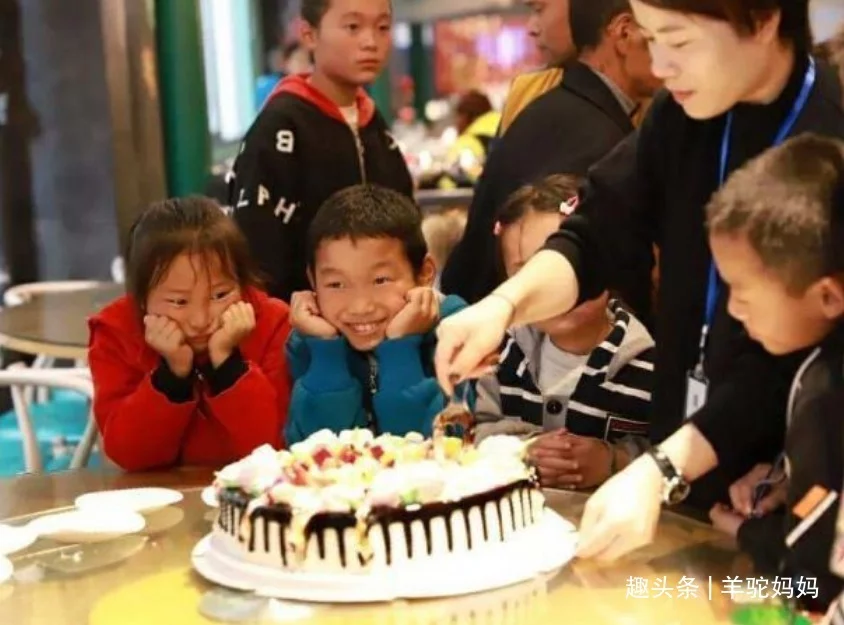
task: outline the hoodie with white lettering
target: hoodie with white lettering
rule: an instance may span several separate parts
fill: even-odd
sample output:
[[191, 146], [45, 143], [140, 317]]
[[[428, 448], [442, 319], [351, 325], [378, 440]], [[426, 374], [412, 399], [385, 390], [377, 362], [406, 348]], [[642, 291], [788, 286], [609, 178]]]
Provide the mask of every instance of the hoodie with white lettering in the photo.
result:
[[237, 222], [247, 237], [252, 253], [268, 280], [267, 289], [271, 295], [288, 301], [293, 292], [307, 289], [305, 241], [308, 227], [317, 210], [334, 193], [350, 186], [367, 183], [381, 185], [413, 198], [413, 184], [403, 155], [370, 97], [360, 88], [354, 106], [341, 108], [311, 84], [307, 75], [294, 75], [281, 80], [247, 133], [229, 178], [229, 202]]

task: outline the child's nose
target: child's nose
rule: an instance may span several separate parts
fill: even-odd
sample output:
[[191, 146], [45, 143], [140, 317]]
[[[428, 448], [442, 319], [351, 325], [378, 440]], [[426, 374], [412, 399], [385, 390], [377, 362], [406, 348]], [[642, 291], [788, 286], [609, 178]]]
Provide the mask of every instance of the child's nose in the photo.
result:
[[371, 312], [374, 309], [375, 303], [372, 297], [368, 295], [361, 294], [352, 300], [349, 307], [349, 311], [355, 314], [363, 314]]
[[365, 29], [362, 37], [361, 44], [365, 49], [371, 49], [377, 47], [377, 39], [375, 29]]
[[189, 318], [189, 322], [192, 328], [196, 330], [203, 330], [209, 325], [210, 317], [209, 311], [204, 307], [198, 307], [191, 311]]

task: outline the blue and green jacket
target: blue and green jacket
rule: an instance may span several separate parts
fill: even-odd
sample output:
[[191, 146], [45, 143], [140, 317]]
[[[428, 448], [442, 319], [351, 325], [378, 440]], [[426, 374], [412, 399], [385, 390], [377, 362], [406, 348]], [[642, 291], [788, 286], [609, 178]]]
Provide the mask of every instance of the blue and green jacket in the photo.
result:
[[[303, 335], [294, 330], [289, 337], [286, 350], [289, 370], [294, 382], [285, 436], [288, 445], [301, 441], [317, 431], [327, 428], [335, 432], [356, 428], [369, 428], [376, 432], [403, 435], [409, 432], [418, 432], [427, 437], [431, 435], [433, 417], [445, 407], [446, 399], [439, 386], [434, 371], [434, 354], [436, 346], [436, 328], [423, 335], [411, 335], [397, 339], [386, 339], [371, 352], [365, 353], [353, 349], [345, 338], [323, 339]], [[447, 296], [442, 302], [440, 308], [441, 319], [451, 315], [466, 307], [465, 301], [456, 296]], [[474, 409], [475, 394], [473, 388], [468, 395], [470, 406]]]

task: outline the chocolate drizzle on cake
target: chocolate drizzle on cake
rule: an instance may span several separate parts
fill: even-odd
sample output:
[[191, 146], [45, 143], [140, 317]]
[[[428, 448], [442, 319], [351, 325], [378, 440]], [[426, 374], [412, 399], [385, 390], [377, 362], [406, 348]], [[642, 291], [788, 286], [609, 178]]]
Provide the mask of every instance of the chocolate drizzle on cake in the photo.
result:
[[346, 569], [347, 562], [346, 553], [346, 549], [345, 532], [340, 529], [336, 530], [337, 536], [339, 553], [341, 562], [341, 567]]
[[501, 502], [502, 501], [498, 500], [495, 505], [497, 515], [499, 531], [500, 535], [500, 540], [503, 541], [504, 539], [504, 533], [503, 518], [501, 508]]
[[[465, 530], [467, 541], [467, 547], [470, 551], [472, 548], [472, 537], [469, 512], [468, 510], [462, 514], [464, 520]], [[450, 523], [447, 528], [447, 532], [450, 537], [452, 533]]]
[[[366, 518], [366, 537], [376, 525], [380, 527], [384, 543], [386, 564], [390, 565], [396, 560], [390, 528], [396, 523], [402, 526], [408, 560], [423, 553], [432, 554], [434, 550], [434, 536], [431, 523], [440, 518], [444, 525], [448, 551], [453, 552], [456, 545], [453, 529], [454, 513], [463, 516], [467, 550], [473, 549], [473, 536], [470, 516], [473, 509], [479, 509], [484, 543], [491, 540], [486, 511], [488, 504], [493, 504], [498, 518], [500, 541], [505, 540], [504, 514], [501, 508], [505, 501], [510, 507], [511, 528], [517, 530], [515, 502], [517, 498], [521, 507], [522, 527], [528, 527], [528, 514], [532, 524], [535, 520], [531, 505], [532, 493], [536, 486], [532, 480], [523, 480], [453, 502], [437, 502], [403, 508], [374, 507]], [[343, 568], [348, 567], [346, 531], [355, 531], [357, 524], [354, 513], [318, 513], [311, 517], [304, 529], [304, 541], [301, 553], [293, 553], [293, 545], [287, 540], [293, 513], [285, 503], [255, 507], [250, 516], [249, 523], [252, 531], [247, 531], [249, 551], [255, 551], [255, 527], [260, 518], [264, 523], [264, 551], [270, 552], [270, 522], [279, 524], [279, 547], [283, 566], [293, 566], [307, 553], [307, 546], [312, 536], [317, 542], [317, 551], [320, 559], [325, 560], [329, 555], [326, 549], [326, 532], [336, 532], [340, 563]], [[245, 513], [251, 497], [241, 491], [227, 490], [220, 493], [220, 510], [219, 525], [224, 531], [244, 541], [237, 518]], [[425, 546], [417, 545], [412, 527], [416, 521], [422, 524]], [[361, 565], [368, 564], [360, 551], [357, 558]]]
[[386, 564], [388, 565], [392, 564], [392, 547], [391, 536], [388, 523], [385, 519], [380, 519], [379, 522], [382, 532], [386, 553]]
[[[282, 558], [283, 566], [288, 566], [286, 535], [286, 528], [285, 524], [279, 523], [279, 545]], [[269, 516], [264, 517], [268, 524], [271, 520]]]
[[[486, 543], [489, 539], [489, 535], [487, 522], [487, 518], [485, 512], [485, 505], [480, 506], [480, 515], [482, 526], [482, 531], [484, 540]], [[470, 511], [469, 511], [467, 511], [465, 515], [468, 520]]]
[[406, 544], [406, 551], [408, 559], [411, 559], [413, 556], [413, 551], [412, 528], [411, 523], [407, 522], [402, 523], [403, 526]]

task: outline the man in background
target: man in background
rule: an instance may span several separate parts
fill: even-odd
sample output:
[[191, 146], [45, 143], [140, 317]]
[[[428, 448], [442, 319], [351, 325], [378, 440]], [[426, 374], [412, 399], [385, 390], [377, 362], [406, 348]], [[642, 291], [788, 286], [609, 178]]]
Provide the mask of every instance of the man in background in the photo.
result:
[[[510, 194], [520, 187], [552, 174], [585, 175], [588, 169], [633, 131], [635, 118], [660, 84], [651, 73], [647, 44], [635, 22], [627, 0], [532, 0], [531, 34], [549, 62], [565, 60], [570, 40], [577, 51], [577, 59], [565, 62], [562, 69], [552, 69], [543, 73], [544, 82], [535, 81], [530, 97], [519, 97], [517, 114], [503, 118], [499, 134], [475, 191], [463, 238], [447, 262], [442, 278], [442, 289], [474, 303], [488, 294], [500, 281], [501, 276], [493, 231], [494, 214]], [[650, 296], [648, 292], [645, 305], [628, 302], [641, 317], [648, 319]], [[561, 14], [561, 6], [570, 4], [569, 15]]]

